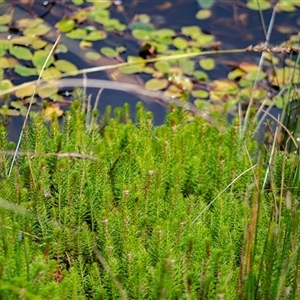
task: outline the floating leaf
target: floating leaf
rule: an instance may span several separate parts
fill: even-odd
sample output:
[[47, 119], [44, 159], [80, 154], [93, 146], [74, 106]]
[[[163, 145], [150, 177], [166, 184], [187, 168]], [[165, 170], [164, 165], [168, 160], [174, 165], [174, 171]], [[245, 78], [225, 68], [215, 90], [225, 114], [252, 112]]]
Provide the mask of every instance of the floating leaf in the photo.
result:
[[215, 0], [197, 0], [197, 2], [201, 8], [205, 9], [210, 8], [214, 5]]
[[32, 55], [31, 51], [27, 48], [19, 46], [13, 46], [13, 45], [9, 47], [9, 51], [11, 55], [17, 57], [15, 58], [26, 60], [30, 60], [32, 59]]
[[54, 62], [54, 64], [57, 70], [58, 70], [65, 73], [73, 73], [74, 75], [77, 74], [78, 68], [72, 63], [66, 60], [58, 60]]
[[4, 71], [0, 66], [0, 80], [2, 80], [4, 75]]
[[104, 55], [108, 57], [110, 57], [114, 58], [118, 56], [118, 52], [114, 49], [110, 47], [102, 47], [100, 50], [100, 52]]
[[157, 71], [164, 73], [168, 73], [170, 69], [170, 66], [168, 62], [166, 61], [158, 61], [154, 63], [154, 66]]
[[10, 58], [4, 57], [0, 57], [0, 64], [1, 68], [5, 69], [10, 68], [14, 68], [15, 66], [19, 64], [17, 60], [13, 58], [9, 57]]
[[100, 1], [94, 1], [94, 6], [95, 4], [96, 9], [103, 9], [101, 10], [108, 8], [112, 5], [112, 1], [110, 0], [102, 0]]
[[191, 92], [192, 96], [196, 98], [203, 98], [203, 99], [208, 97], [209, 95], [209, 93], [205, 90], [195, 90]]
[[264, 1], [250, 0], [252, 1], [248, 1], [246, 5], [249, 9], [256, 10], [266, 10], [271, 8], [272, 6], [270, 2], [268, 1], [262, 0]]
[[97, 31], [93, 31], [88, 34], [84, 39], [87, 41], [93, 41], [102, 40], [106, 38], [107, 37], [107, 33], [104, 31], [99, 30]]
[[48, 59], [46, 66], [45, 66], [46, 68], [50, 66], [54, 61], [54, 57], [51, 55], [48, 60], [49, 52], [48, 51], [42, 50], [37, 50], [39, 51], [35, 51], [32, 58], [32, 62], [35, 67], [41, 69], [46, 61]]
[[251, 81], [257, 80], [261, 80], [265, 78], [268, 75], [265, 72], [261, 71], [260, 72], [254, 71], [255, 72], [250, 72], [245, 75], [244, 78], [245, 79]]
[[57, 23], [56, 23], [55, 27], [61, 32], [68, 32], [74, 29], [75, 25], [76, 24], [74, 20], [69, 18], [65, 18], [61, 20]]
[[19, 111], [14, 109], [10, 109], [5, 105], [3, 105], [1, 109], [0, 107], [0, 114], [6, 116], [19, 116], [20, 114], [20, 112]]
[[31, 96], [34, 94], [36, 88], [37, 87], [33, 84], [30, 85], [22, 88], [19, 88], [15, 93], [16, 97], [20, 98], [24, 99], [23, 98]]
[[247, 62], [242, 62], [241, 64], [240, 62], [239, 68], [245, 72], [247, 73], [249, 72], [253, 72], [258, 70], [258, 66], [255, 64]]
[[84, 0], [72, 0], [72, 3], [76, 5], [77, 6], [79, 6], [83, 4], [84, 2]]
[[137, 29], [146, 31], [150, 32], [155, 30], [155, 28], [152, 24], [141, 22], [134, 22], [130, 24], [129, 27], [130, 30], [137, 30]]
[[187, 75], [192, 75], [194, 71], [195, 67], [195, 62], [189, 59], [180, 59], [179, 62], [179, 66], [183, 73]]
[[166, 91], [164, 92], [164, 96], [172, 98], [177, 98], [181, 97], [182, 93], [183, 93], [182, 89], [175, 85], [170, 85]]
[[197, 36], [196, 40], [199, 46], [202, 47], [206, 47], [211, 45], [215, 38], [213, 35], [207, 34], [199, 34], [201, 35]]
[[232, 80], [236, 80], [237, 78], [242, 77], [245, 73], [244, 71], [238, 68], [234, 69], [233, 71], [229, 72], [227, 76], [228, 78], [228, 79]]
[[182, 50], [187, 48], [188, 44], [186, 40], [180, 37], [178, 37], [173, 40], [173, 45], [177, 48]]
[[43, 85], [38, 87], [37, 89], [37, 93], [42, 99], [51, 97], [53, 95], [57, 93], [59, 89], [57, 85], [49, 84], [45, 85]]
[[294, 12], [296, 9], [294, 5], [289, 1], [281, 1], [276, 4], [276, 9], [283, 12]]
[[10, 105], [14, 108], [17, 109], [21, 109], [24, 105], [23, 101], [19, 100], [17, 101], [11, 101]]
[[153, 91], [157, 91], [165, 89], [168, 86], [169, 82], [167, 79], [159, 79], [153, 78], [149, 80], [145, 83], [145, 88], [148, 90]]
[[199, 65], [200, 65], [202, 69], [207, 70], [213, 70], [215, 67], [215, 63], [214, 59], [210, 58], [204, 58], [199, 61]]
[[49, 80], [53, 80], [61, 78], [61, 74], [62, 75], [60, 71], [53, 67], [51, 67], [43, 71], [43, 73], [41, 75], [42, 78], [45, 79]]
[[12, 82], [10, 80], [6, 79], [2, 80], [0, 82], [0, 94], [4, 94], [6, 92], [4, 91], [10, 90], [13, 86]]
[[85, 53], [85, 57], [90, 60], [95, 61], [99, 60], [101, 57], [101, 55], [99, 53], [91, 51], [89, 51]]
[[16, 65], [14, 70], [15, 72], [16, 73], [22, 76], [36, 76], [37, 74], [37, 70], [34, 68], [29, 68], [22, 65]]
[[200, 27], [196, 26], [185, 26], [187, 27], [182, 27], [181, 30], [182, 34], [187, 35], [185, 36], [189, 36], [193, 39], [195, 39], [202, 33]]
[[82, 23], [87, 20], [87, 15], [88, 17], [87, 11], [83, 9], [76, 11], [75, 16], [74, 14], [74, 18], [78, 21], [76, 22], [80, 24], [81, 23]]
[[193, 74], [195, 77], [196, 78], [201, 81], [206, 81], [210, 78], [208, 76], [205, 72], [198, 70], [197, 70], [193, 72]]
[[183, 90], [191, 91], [193, 87], [193, 83], [192, 82], [189, 78], [185, 76], [173, 74], [169, 79], [173, 84], [179, 87]]
[[142, 40], [150, 40], [151, 38], [150, 32], [151, 34], [151, 32], [146, 30], [140, 29], [134, 29], [132, 32], [132, 36], [137, 39]]
[[203, 10], [199, 10], [196, 15], [196, 18], [201, 20], [208, 19], [211, 15], [211, 10], [207, 9], [201, 9]]
[[0, 25], [4, 25], [9, 24], [12, 18], [12, 15], [10, 14], [4, 14], [0, 16]]
[[33, 27], [30, 27], [24, 30], [23, 33], [24, 35], [31, 36], [41, 36], [46, 34], [51, 31], [51, 27], [47, 25], [44, 23], [40, 23]]
[[211, 86], [211, 88], [215, 91], [220, 91], [226, 94], [231, 93], [229, 94], [235, 93], [238, 91], [238, 87], [236, 83], [232, 81], [225, 79], [218, 79], [220, 80], [216, 80], [212, 81]]
[[74, 30], [73, 30], [70, 32], [66, 33], [66, 36], [72, 39], [84, 39], [86, 36], [87, 35], [86, 30], [79, 28]]
[[162, 28], [164, 29], [160, 29], [152, 32], [152, 36], [153, 36], [163, 39], [163, 38], [172, 37], [176, 36], [176, 32], [174, 30], [166, 28]]

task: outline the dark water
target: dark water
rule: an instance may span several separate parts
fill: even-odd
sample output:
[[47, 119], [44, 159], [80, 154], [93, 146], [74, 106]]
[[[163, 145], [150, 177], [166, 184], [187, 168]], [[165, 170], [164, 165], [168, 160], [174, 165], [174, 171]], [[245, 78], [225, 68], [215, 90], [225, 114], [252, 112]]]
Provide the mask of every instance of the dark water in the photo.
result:
[[[221, 49], [227, 49], [244, 48], [251, 44], [255, 45], [265, 41], [264, 33], [261, 23], [261, 17], [259, 12], [251, 11], [245, 7], [245, 1], [227, 1], [218, 0], [212, 10], [212, 17], [205, 20], [196, 20], [195, 15], [200, 8], [196, 0], [173, 0], [169, 2], [159, 1], [128, 0], [121, 3], [125, 10], [122, 13], [118, 12], [119, 7], [114, 5], [111, 9], [112, 17], [116, 17], [121, 21], [128, 24], [134, 17], [137, 14], [145, 13], [150, 15], [157, 28], [171, 28], [178, 32], [182, 26], [199, 25], [203, 31], [214, 35], [221, 44]], [[15, 5], [32, 16], [41, 17], [48, 23], [53, 25], [62, 18], [70, 13], [72, 6], [71, 2], [65, 1], [43, 1], [30, 1], [30, 4], [20, 4], [20, 1], [9, 1], [9, 5]], [[297, 30], [297, 23], [299, 24], [299, 9], [294, 13], [280, 13], [276, 16], [274, 28], [271, 39], [271, 43], [275, 45], [279, 44], [287, 40], [288, 35]], [[235, 54], [221, 55], [216, 58], [218, 65], [209, 75], [211, 80], [226, 77], [231, 67], [221, 62], [226, 61], [238, 62], [247, 61], [258, 63], [260, 54], [250, 53], [244, 53], [242, 54]], [[107, 105], [111, 105], [114, 107], [122, 106], [126, 101], [130, 104], [134, 115], [134, 107], [140, 97], [123, 92], [111, 91], [105, 90], [102, 94], [99, 107], [100, 113], [104, 111]], [[128, 49], [126, 55], [130, 54], [137, 55], [140, 46], [135, 41], [110, 34], [108, 39], [103, 41], [94, 43], [94, 48], [97, 49], [108, 44], [110, 46], [124, 44]], [[153, 111], [156, 124], [162, 124], [165, 114], [165, 108], [154, 102], [146, 104], [146, 108]], [[72, 53], [67, 54], [62, 54], [58, 57], [62, 59], [67, 59], [75, 63], [79, 69], [87, 68], [93, 66]], [[11, 121], [10, 131], [13, 141], [17, 137], [22, 123], [21, 119], [17, 118]], [[88, 78], [108, 79], [104, 72], [89, 74]], [[272, 11], [263, 12], [263, 17], [267, 27], [268, 26]], [[276, 29], [285, 26], [289, 28], [289, 33], [284, 35]], [[23, 78], [15, 78], [14, 84], [22, 82]], [[87, 90], [94, 95], [98, 92], [94, 90]], [[278, 113], [275, 109], [274, 114]]]

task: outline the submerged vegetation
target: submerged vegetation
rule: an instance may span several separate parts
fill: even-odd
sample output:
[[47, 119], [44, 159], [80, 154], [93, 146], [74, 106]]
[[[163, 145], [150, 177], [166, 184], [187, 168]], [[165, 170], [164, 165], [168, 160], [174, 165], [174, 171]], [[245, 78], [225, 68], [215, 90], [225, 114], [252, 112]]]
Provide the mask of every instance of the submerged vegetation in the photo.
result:
[[[58, 40], [42, 17], [30, 22], [28, 15], [17, 6], [0, 16], [0, 31], [5, 34], [18, 31], [16, 36], [1, 38], [0, 53], [0, 95], [3, 101], [0, 111], [4, 122], [0, 129], [0, 299], [255, 299], [300, 299], [299, 246], [300, 229], [299, 210], [300, 185], [299, 150], [299, 36], [293, 33], [285, 44], [271, 46], [270, 37], [276, 13], [297, 10], [297, 3], [248, 0], [246, 6], [250, 9], [263, 11], [274, 7], [265, 43], [228, 51], [224, 50], [213, 34], [204, 31], [198, 26], [184, 26], [177, 32], [168, 28], [157, 28], [147, 14], [138, 14], [127, 24], [111, 17], [110, 10], [114, 6], [115, 12], [122, 13], [121, 5], [109, 0], [99, 1], [73, 0], [69, 6], [76, 9], [58, 20], [55, 26], [61, 35]], [[86, 88], [99, 84], [103, 88], [118, 88], [161, 100], [169, 108], [164, 124], [155, 127], [152, 114], [139, 102], [134, 117], [128, 104], [114, 110], [109, 105], [102, 115], [97, 108], [102, 89], [98, 93], [93, 110]], [[119, 34], [138, 43], [135, 55], [127, 55], [126, 47], [105, 45], [95, 52], [92, 43], [104, 40], [114, 34]], [[5, 124], [8, 118], [17, 115], [27, 115], [17, 146], [9, 140]], [[233, 68], [223, 78], [211, 78], [211, 73], [222, 60], [217, 58], [229, 53], [243, 53], [242, 59], [227, 63]], [[87, 73], [104, 70], [116, 84], [88, 79], [65, 79], [70, 75]], [[99, 67], [83, 70], [58, 55], [70, 52]], [[214, 1], [197, 0], [201, 8], [195, 16], [199, 20], [211, 17]], [[60, 87], [74, 86], [78, 83], [85, 89], [74, 89], [72, 102], [61, 94]], [[33, 80], [23, 85], [15, 85], [8, 75], [17, 74]], [[270, 127], [260, 145], [255, 138], [263, 122]], [[280, 118], [269, 113], [273, 106], [283, 109]], [[261, 55], [259, 63], [250, 61], [257, 52]], [[41, 108], [31, 113], [33, 103], [38, 103]], [[227, 113], [232, 113], [233, 121], [228, 126]], [[62, 104], [71, 102], [71, 106], [64, 112]], [[264, 122], [268, 116], [275, 122]]]

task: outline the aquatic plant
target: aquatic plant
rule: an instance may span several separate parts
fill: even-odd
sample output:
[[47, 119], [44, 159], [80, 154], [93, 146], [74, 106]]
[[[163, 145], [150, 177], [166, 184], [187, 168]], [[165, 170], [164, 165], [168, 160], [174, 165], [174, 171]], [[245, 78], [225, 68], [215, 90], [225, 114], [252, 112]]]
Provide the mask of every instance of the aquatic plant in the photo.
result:
[[259, 150], [257, 164], [257, 143], [239, 134], [237, 119], [224, 134], [198, 116], [190, 123], [187, 110], [171, 107], [164, 126], [153, 127], [152, 113], [146, 111], [138, 103], [136, 121], [131, 120], [128, 105], [116, 110], [112, 116], [109, 107], [98, 123], [98, 111], [92, 111], [93, 123], [86, 124], [81, 102], [76, 100], [60, 126], [55, 116], [49, 124], [45, 124], [41, 113], [35, 115], [30, 125], [25, 128], [23, 141], [12, 174], [8, 177], [13, 147], [7, 140], [6, 128], [1, 127], [0, 161], [1, 177], [0, 204], [1, 228], [0, 251], [0, 296], [5, 299], [147, 299], [174, 299], [178, 298], [203, 299], [214, 297], [236, 299], [294, 298], [298, 296], [299, 225], [298, 214], [299, 180], [292, 182], [295, 166], [294, 158], [280, 153], [273, 156], [272, 167], [265, 188], [262, 184], [266, 174], [266, 152]]

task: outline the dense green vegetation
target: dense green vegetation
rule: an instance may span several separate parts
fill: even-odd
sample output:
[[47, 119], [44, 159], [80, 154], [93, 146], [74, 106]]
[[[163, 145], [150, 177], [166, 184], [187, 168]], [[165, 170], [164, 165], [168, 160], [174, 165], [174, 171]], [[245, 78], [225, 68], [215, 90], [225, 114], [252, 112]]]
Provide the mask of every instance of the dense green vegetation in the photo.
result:
[[1, 172], [0, 233], [0, 299], [255, 299], [296, 299], [299, 295], [299, 180], [294, 175], [297, 168], [296, 155], [277, 151], [271, 157], [252, 140], [240, 136], [238, 120], [223, 134], [200, 118], [190, 122], [188, 113], [184, 110], [171, 108], [164, 125], [157, 127], [152, 126], [152, 115], [139, 104], [137, 108], [137, 119], [133, 122], [129, 117], [129, 106], [116, 110], [112, 119], [109, 107], [102, 119], [101, 126], [97, 126], [97, 112], [93, 111], [94, 123], [87, 126], [80, 102], [76, 100], [65, 116], [61, 128], [56, 118], [49, 124], [45, 124], [40, 113], [25, 130], [22, 146], [12, 173], [9, 177], [12, 145], [7, 142], [5, 129], [1, 127], [0, 164]]

